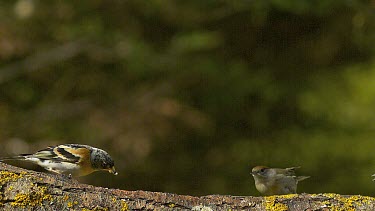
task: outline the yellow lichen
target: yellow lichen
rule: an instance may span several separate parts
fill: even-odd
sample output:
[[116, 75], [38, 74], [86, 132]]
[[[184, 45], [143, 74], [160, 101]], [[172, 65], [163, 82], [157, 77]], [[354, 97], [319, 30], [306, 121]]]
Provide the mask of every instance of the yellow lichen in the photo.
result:
[[[360, 209], [361, 209], [362, 206], [367, 204], [374, 203], [375, 199], [375, 198], [366, 196], [355, 195], [346, 197], [344, 197], [338, 194], [330, 193], [325, 193], [327, 194], [312, 195], [313, 197], [317, 196], [321, 197], [322, 196], [327, 197], [327, 200], [322, 202], [323, 205], [333, 211], [354, 211]], [[334, 203], [335, 201], [339, 203]], [[332, 199], [334, 200], [329, 200]]]
[[37, 190], [30, 193], [20, 193], [16, 195], [13, 202], [11, 202], [11, 205], [15, 207], [23, 207], [30, 206], [32, 207], [39, 206], [43, 205], [43, 202], [46, 201], [50, 201], [52, 200], [52, 196], [51, 195], [47, 193], [47, 187], [38, 187]]
[[8, 182], [13, 181], [15, 181], [23, 177], [26, 173], [24, 172], [19, 173], [19, 174], [7, 171], [0, 171], [0, 184], [3, 185]]
[[75, 202], [68, 202], [67, 205], [68, 208], [72, 208], [73, 206], [78, 204], [78, 201], [73, 201]]
[[69, 198], [68, 194], [67, 196], [66, 194], [63, 198], [64, 201], [67, 201]]
[[73, 203], [72, 202], [68, 202], [67, 205], [68, 208], [72, 208], [73, 207]]
[[121, 200], [121, 211], [128, 211], [129, 210], [128, 205], [125, 201]]
[[94, 207], [96, 208], [92, 209], [83, 208], [82, 211], [108, 211], [108, 208]]
[[112, 199], [112, 203], [113, 201], [115, 203], [117, 200], [114, 196]]
[[3, 195], [2, 194], [4, 193], [0, 192], [0, 206], [3, 206], [4, 205], [2, 201], [3, 199]]
[[[0, 171], [0, 187], [1, 187], [7, 183], [10, 182], [16, 181], [21, 178], [25, 175], [26, 175], [26, 172], [16, 173], [11, 172], [7, 171]], [[3, 192], [0, 192], [0, 200], [4, 199], [3, 198]], [[8, 190], [10, 191], [14, 189], [14, 187], [13, 186], [9, 186]], [[3, 203], [0, 203], [0, 206], [3, 206]]]
[[298, 194], [288, 194], [286, 195], [278, 195], [278, 198], [287, 199], [293, 198], [298, 196]]
[[286, 195], [276, 196], [272, 196], [264, 197], [265, 199], [265, 209], [268, 211], [286, 211], [288, 210], [288, 206], [282, 203], [277, 202], [277, 199], [280, 198], [290, 198], [294, 197], [294, 193], [292, 196]]
[[174, 205], [176, 204], [172, 203], [168, 205], [170, 208], [174, 208], [176, 206]]

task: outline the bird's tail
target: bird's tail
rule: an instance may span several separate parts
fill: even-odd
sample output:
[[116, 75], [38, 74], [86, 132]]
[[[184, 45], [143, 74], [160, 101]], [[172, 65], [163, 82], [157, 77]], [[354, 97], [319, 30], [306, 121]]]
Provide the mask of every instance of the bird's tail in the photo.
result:
[[0, 161], [11, 160], [23, 160], [28, 159], [26, 158], [32, 154], [20, 154], [22, 155], [18, 155], [9, 157], [0, 157]]
[[300, 181], [310, 178], [310, 176], [297, 176], [296, 179], [298, 181]]

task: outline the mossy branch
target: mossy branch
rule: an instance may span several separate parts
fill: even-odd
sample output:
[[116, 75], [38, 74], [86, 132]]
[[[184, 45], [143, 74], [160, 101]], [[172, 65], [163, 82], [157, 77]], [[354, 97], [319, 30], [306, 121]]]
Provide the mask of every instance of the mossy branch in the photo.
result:
[[332, 210], [375, 210], [375, 198], [364, 196], [355, 195], [351, 196], [343, 196], [336, 194], [306, 194], [263, 197], [239, 196], [228, 196], [214, 195], [199, 197], [164, 193], [141, 191], [129, 191], [114, 189], [110, 189], [82, 184], [59, 175], [36, 172], [15, 167], [0, 162], [0, 204], [1, 210], [114, 210], [203, 210], [207, 211], [212, 210], [273, 210], [284, 211], [288, 210], [295, 211]]

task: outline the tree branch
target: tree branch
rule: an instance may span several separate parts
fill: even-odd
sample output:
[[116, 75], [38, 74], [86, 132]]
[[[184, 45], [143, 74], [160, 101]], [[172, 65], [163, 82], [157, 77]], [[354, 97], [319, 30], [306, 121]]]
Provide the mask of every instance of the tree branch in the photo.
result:
[[336, 194], [300, 194], [264, 197], [238, 196], [229, 196], [213, 195], [198, 197], [157, 192], [137, 191], [129, 191], [103, 188], [79, 183], [75, 180], [71, 180], [63, 176], [59, 175], [37, 172], [23, 169], [0, 163], [0, 182], [1, 188], [0, 203], [1, 209], [6, 210], [198, 210], [266, 210], [276, 210], [280, 211], [285, 210], [297, 211], [340, 210], [375, 210], [375, 198], [364, 196], [355, 195], [351, 196], [343, 196]]

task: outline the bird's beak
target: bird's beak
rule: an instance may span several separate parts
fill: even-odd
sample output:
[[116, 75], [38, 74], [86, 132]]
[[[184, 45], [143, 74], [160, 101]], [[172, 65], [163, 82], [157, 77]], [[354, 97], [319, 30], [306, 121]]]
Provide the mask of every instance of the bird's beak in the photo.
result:
[[109, 172], [115, 175], [118, 175], [118, 172], [116, 172], [115, 167], [113, 167], [107, 171], [109, 171]]

